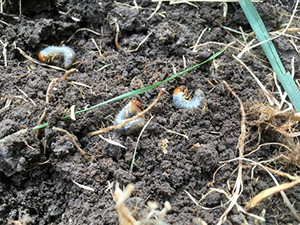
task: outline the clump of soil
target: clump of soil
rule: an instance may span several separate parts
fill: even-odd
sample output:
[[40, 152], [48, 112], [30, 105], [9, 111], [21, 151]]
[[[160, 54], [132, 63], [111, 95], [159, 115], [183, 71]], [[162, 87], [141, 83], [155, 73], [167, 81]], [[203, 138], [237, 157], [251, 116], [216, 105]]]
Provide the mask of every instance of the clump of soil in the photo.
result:
[[[134, 198], [155, 201], [162, 205], [168, 200], [172, 207], [164, 219], [168, 224], [200, 224], [200, 218], [208, 224], [216, 224], [227, 207], [228, 198], [220, 192], [209, 192], [211, 187], [231, 193], [235, 183], [237, 161], [227, 163], [214, 174], [224, 161], [239, 157], [236, 148], [240, 132], [240, 111], [239, 104], [222, 85], [224, 79], [244, 102], [264, 98], [256, 83], [247, 72], [231, 55], [237, 55], [241, 46], [237, 42], [216, 59], [163, 85], [169, 94], [163, 97], [145, 118], [153, 118], [141, 136], [132, 173], [130, 166], [139, 133], [125, 136], [114, 131], [104, 134], [105, 138], [110, 138], [124, 145], [126, 149], [110, 144], [98, 136], [86, 136], [90, 132], [112, 125], [114, 118], [129, 100], [127, 99], [102, 106], [90, 111], [76, 115], [76, 120], [61, 119], [70, 113], [71, 106], [75, 105], [76, 111], [86, 108], [133, 90], [151, 85], [206, 59], [224, 47], [221, 43], [228, 43], [238, 40], [243, 41], [241, 36], [224, 29], [221, 25], [249, 33], [251, 29], [237, 2], [228, 4], [227, 17], [223, 18], [223, 6], [218, 3], [199, 3], [196, 7], [188, 4], [170, 5], [163, 3], [157, 13], [152, 16], [157, 4], [149, 1], [137, 1], [139, 8], [135, 8], [132, 1], [57, 1], [43, 2], [35, 1], [22, 1], [21, 9], [18, 1], [6, 1], [3, 5], [3, 11], [0, 15], [0, 50], [4, 53], [0, 55], [0, 138], [6, 138], [0, 145], [0, 224], [23, 219], [32, 224], [118, 224], [114, 201], [108, 188], [112, 182], [118, 181], [123, 188], [132, 182], [135, 186]], [[66, 45], [72, 47], [77, 54], [76, 62], [72, 65], [79, 71], [69, 75], [65, 81], [59, 79], [53, 86], [47, 104], [46, 95], [49, 84], [54, 78], [62, 78], [66, 71], [43, 66], [26, 59], [15, 47], [22, 49], [25, 53], [36, 59], [39, 51], [49, 45]], [[238, 201], [242, 207], [259, 192], [275, 185], [272, 179], [265, 171], [251, 167], [245, 163], [243, 178], [243, 192]], [[285, 205], [280, 195], [274, 195], [250, 212], [264, 217], [267, 224], [297, 224], [296, 220]], [[273, 1], [255, 4], [269, 31], [277, 31], [288, 21], [292, 6], [290, 2], [283, 5]], [[186, 85], [191, 91], [201, 88], [206, 94], [206, 109], [177, 109], [172, 103], [172, 91], [179, 85]], [[264, 85], [271, 90], [274, 86], [272, 74], [262, 50], [257, 47], [242, 58]], [[295, 79], [299, 78], [299, 57], [288, 37], [282, 37], [274, 41], [284, 64], [290, 69], [291, 58], [295, 58]], [[255, 224], [255, 218], [232, 209], [225, 224]], [[269, 144], [248, 157], [256, 161], [269, 160], [277, 152], [278, 146]], [[257, 126], [248, 129], [247, 150], [256, 149], [258, 140]], [[135, 96], [145, 107], [153, 102], [159, 90], [154, 90]], [[286, 191], [288, 198], [293, 202], [296, 209], [300, 209], [299, 186]], [[90, 159], [86, 162], [68, 135], [57, 131], [52, 128], [57, 127], [67, 130]], [[260, 143], [277, 142], [277, 137], [265, 132], [260, 135]], [[31, 129], [37, 125], [44, 111], [47, 126], [37, 132]], [[299, 169], [292, 165], [284, 167], [290, 173], [299, 174]], [[73, 181], [94, 188], [94, 193], [79, 187]], [[278, 161], [271, 161], [269, 166], [279, 169], [281, 165]], [[63, 61], [58, 57], [52, 64], [63, 67]], [[202, 31], [206, 28], [198, 47], [194, 47]], [[199, 203], [203, 208], [194, 203], [187, 192]], [[299, 39], [292, 39], [297, 45]], [[276, 177], [284, 183], [284, 178]]]

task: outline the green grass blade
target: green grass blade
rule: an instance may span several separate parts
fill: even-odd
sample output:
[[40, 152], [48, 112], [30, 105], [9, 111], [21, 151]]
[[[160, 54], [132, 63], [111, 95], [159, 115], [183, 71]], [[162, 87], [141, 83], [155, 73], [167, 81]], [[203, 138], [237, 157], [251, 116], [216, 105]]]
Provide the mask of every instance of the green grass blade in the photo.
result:
[[[277, 76], [288, 96], [290, 100], [297, 112], [300, 112], [300, 92], [289, 72], [286, 71], [283, 65], [273, 44], [271, 40], [262, 44], [261, 45], [271, 65]], [[259, 42], [262, 42], [266, 40], [270, 39], [269, 35], [260, 16], [259, 15], [251, 0], [239, 0], [239, 3], [251, 26]]]
[[[123, 94], [121, 95], [108, 100], [100, 103], [89, 108], [75, 112], [75, 114], [77, 114], [85, 112], [96, 108], [103, 105], [117, 101], [134, 96], [140, 94], [157, 87], [171, 80], [200, 66], [206, 63], [215, 58], [221, 54], [226, 50], [224, 49], [223, 49], [219, 51], [206, 60], [189, 68], [174, 75], [162, 81], [147, 87]], [[70, 117], [70, 115], [66, 115], [68, 116], [63, 117], [63, 119], [66, 119]]]
[[[108, 100], [95, 105], [89, 108], [75, 112], [75, 114], [79, 114], [96, 108], [103, 105], [117, 101], [134, 96], [140, 94], [157, 87], [171, 80], [200, 66], [219, 56], [221, 54], [226, 50], [226, 48], [217, 52], [211, 56], [211, 57], [204, 61], [176, 74], [162, 81], [147, 87], [130, 92], [121, 95]], [[48, 124], [50, 123], [44, 123], [42, 124], [32, 128], [33, 131], [44, 128], [50, 125]], [[70, 115], [67, 115], [62, 118], [66, 119], [70, 118]], [[1, 139], [0, 140], [0, 144], [4, 142], [5, 142], [5, 138]]]

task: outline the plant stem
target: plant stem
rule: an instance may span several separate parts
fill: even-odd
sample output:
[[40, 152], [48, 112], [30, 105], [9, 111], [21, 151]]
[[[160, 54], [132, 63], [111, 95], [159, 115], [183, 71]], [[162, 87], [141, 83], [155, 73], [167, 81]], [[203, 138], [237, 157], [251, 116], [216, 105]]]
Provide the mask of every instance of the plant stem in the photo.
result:
[[263, 22], [251, 0], [239, 0], [239, 3], [251, 26], [259, 42], [265, 42], [261, 44], [261, 45], [271, 65], [277, 76], [288, 96], [290, 100], [297, 112], [300, 112], [300, 92], [292, 77], [289, 72], [286, 71], [283, 65], [273, 44], [272, 41], [265, 41], [270, 39], [269, 35], [265, 27]]
[[[133, 91], [126, 93], [108, 100], [95, 105], [85, 109], [75, 112], [75, 114], [78, 114], [89, 111], [103, 105], [117, 101], [143, 93], [149, 90], [157, 87], [171, 80], [200, 66], [206, 63], [215, 58], [221, 54], [227, 49], [225, 48], [212, 55], [211, 57], [204, 61], [191, 67], [187, 68], [187, 69], [176, 74], [162, 81], [147, 87]], [[35, 131], [36, 130], [44, 128], [50, 125], [47, 122], [42, 124], [41, 124], [30, 129], [28, 129], [25, 131], [31, 130]], [[70, 115], [66, 115], [61, 119], [66, 119], [70, 118]], [[5, 137], [2, 139], [0, 139], [0, 144], [5, 142]]]

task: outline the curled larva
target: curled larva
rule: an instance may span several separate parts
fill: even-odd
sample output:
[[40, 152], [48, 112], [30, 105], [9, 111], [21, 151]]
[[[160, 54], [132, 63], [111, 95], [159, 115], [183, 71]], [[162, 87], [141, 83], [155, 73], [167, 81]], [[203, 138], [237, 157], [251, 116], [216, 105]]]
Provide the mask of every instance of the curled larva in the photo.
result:
[[[141, 112], [142, 112], [142, 104], [137, 100], [131, 100], [120, 112], [116, 117], [114, 121], [114, 125], [116, 126], [121, 124], [127, 119], [131, 118]], [[141, 129], [145, 124], [145, 119], [144, 117], [140, 117], [126, 124], [121, 128], [118, 131], [122, 133], [123, 134], [128, 135], [133, 133]]]
[[198, 89], [196, 90], [193, 98], [191, 98], [191, 93], [188, 92], [188, 88], [187, 88], [184, 86], [180, 86], [176, 88], [173, 93], [173, 103], [177, 108], [181, 108], [192, 109], [201, 107], [203, 101], [205, 97], [204, 92], [200, 89]]
[[50, 63], [55, 56], [59, 54], [63, 55], [64, 57], [64, 67], [65, 69], [69, 69], [72, 65], [75, 60], [76, 56], [76, 54], [73, 49], [67, 46], [57, 47], [59, 46], [49, 46], [39, 52], [38, 56], [41, 62], [48, 63]]

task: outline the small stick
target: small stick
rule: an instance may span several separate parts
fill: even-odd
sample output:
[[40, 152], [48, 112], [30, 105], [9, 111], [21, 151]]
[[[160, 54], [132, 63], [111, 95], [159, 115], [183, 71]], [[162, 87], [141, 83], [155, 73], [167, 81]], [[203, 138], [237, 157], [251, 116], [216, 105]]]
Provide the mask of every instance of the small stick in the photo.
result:
[[67, 130], [55, 127], [51, 128], [56, 131], [59, 131], [64, 133], [68, 135], [70, 138], [72, 142], [77, 149], [81, 154], [83, 158], [84, 158], [87, 163], [88, 161], [88, 157], [87, 159], [86, 152], [82, 149], [81, 149], [77, 142], [75, 140], [72, 134], [70, 134]]
[[74, 68], [71, 69], [66, 71], [62, 79], [63, 81], [66, 80], [67, 76], [68, 76], [73, 73], [79, 72], [78, 69]]
[[133, 172], [133, 168], [135, 160], [137, 149], [140, 139], [142, 135], [146, 128], [149, 124], [153, 118], [155, 116], [152, 116], [144, 126], [139, 135], [137, 141], [135, 145], [135, 147], [133, 155], [131, 164], [130, 169], [131, 174]]
[[130, 212], [128, 208], [126, 207], [125, 202], [129, 197], [134, 190], [134, 185], [130, 183], [123, 192], [119, 187], [119, 185], [117, 182], [115, 191], [113, 194], [114, 199], [116, 203], [116, 209], [120, 224], [121, 225], [133, 225], [137, 224], [137, 222]]
[[58, 78], [56, 78], [52, 80], [49, 85], [46, 93], [46, 103], [49, 104], [50, 102], [50, 93], [53, 88], [54, 84], [58, 81]]
[[296, 113], [295, 111], [291, 111], [293, 112], [279, 113], [274, 116], [282, 119], [286, 119], [300, 121], [300, 113]]
[[41, 63], [41, 62], [33, 58], [26, 54], [23, 50], [18, 47], [15, 46], [15, 50], [16, 48], [22, 56], [23, 55], [26, 59], [31, 61], [37, 64], [41, 65], [54, 69], [61, 71], [67, 71], [64, 69], [56, 66], [45, 64], [46, 63]]
[[28, 72], [25, 73], [21, 75], [17, 76], [10, 76], [13, 78], [23, 78], [29, 75], [32, 71], [33, 70], [29, 69]]
[[108, 132], [108, 131], [122, 128], [124, 125], [144, 115], [154, 107], [154, 106], [159, 100], [166, 92], [165, 89], [161, 89], [157, 97], [153, 103], [152, 104], [148, 106], [148, 108], [143, 111], [139, 113], [135, 116], [126, 120], [121, 124], [116, 126], [110, 126], [106, 128], [101, 129], [93, 132], [88, 133], [88, 136], [92, 136]]
[[192, 53], [193, 52], [197, 52], [197, 46], [198, 46], [201, 39], [204, 34], [208, 28], [207, 26], [205, 29], [204, 28], [200, 35], [195, 44], [193, 47]]
[[161, 0], [159, 1], [158, 1], [157, 5], [153, 13], [149, 16], [147, 20], [149, 20], [157, 13], [161, 6], [162, 2], [162, 0]]
[[[49, 104], [50, 100], [50, 93], [53, 88], [54, 84], [57, 82], [58, 78], [56, 78], [52, 80], [49, 85], [47, 89], [46, 96], [46, 103]], [[44, 120], [46, 116], [46, 109], [44, 109], [43, 113], [38, 122], [37, 126], [39, 126]], [[40, 130], [39, 128], [36, 132], [35, 137], [37, 138], [39, 135]]]
[[6, 110], [7, 109], [8, 109], [11, 104], [13, 97], [14, 96], [9, 96], [7, 99], [7, 100], [4, 107], [0, 109], [0, 113]]
[[76, 30], [66, 42], [67, 44], [75, 35], [75, 34], [79, 32], [80, 31], [86, 31], [91, 32], [96, 35], [101, 36], [101, 33], [99, 33], [90, 29], [86, 28], [81, 28], [77, 30]]
[[7, 66], [7, 49], [6, 48], [8, 44], [8, 42], [6, 42], [4, 43], [1, 39], [0, 41], [3, 46], [3, 51], [2, 52], [4, 60], [4, 66]]
[[[37, 126], [39, 126], [44, 120], [46, 116], [46, 110], [45, 108], [38, 122]], [[39, 136], [40, 130], [39, 128], [36, 132], [35, 137], [37, 138]]]
[[279, 105], [279, 103], [270, 92], [266, 89], [262, 83], [252, 71], [247, 66], [244, 62], [234, 55], [231, 56], [238, 61], [241, 65], [243, 65], [254, 79], [262, 90], [266, 97], [270, 105], [273, 106], [275, 103], [278, 107]]
[[[219, 220], [218, 225], [222, 224], [226, 221], [228, 213], [230, 212], [234, 205], [236, 205], [239, 197], [243, 190], [242, 170], [243, 168], [241, 159], [239, 159], [238, 169], [238, 173], [232, 195], [231, 200], [229, 205], [222, 215]], [[226, 81], [222, 81], [226, 87], [235, 98], [236, 98], [240, 105], [240, 109], [242, 117], [241, 120], [241, 133], [239, 137], [238, 144], [239, 154], [239, 158], [243, 158], [244, 152], [244, 146], [246, 135], [246, 116], [243, 104], [241, 100], [231, 88]]]
[[3, 13], [3, 6], [5, 2], [3, 1], [5, 0], [0, 0], [0, 13]]
[[291, 180], [300, 180], [300, 177], [298, 176], [293, 176], [289, 174], [282, 171], [275, 170], [266, 166], [264, 167], [272, 173], [285, 177]]
[[118, 42], [119, 40], [119, 36], [120, 30], [119, 26], [117, 22], [117, 19], [116, 19], [112, 22], [115, 23], [116, 29], [115, 44], [115, 45], [117, 49], [117, 50], [121, 50], [122, 49], [119, 44]]
[[103, 58], [103, 53], [102, 55], [101, 50], [98, 46], [94, 38], [91, 38], [92, 41], [96, 47], [101, 58], [102, 56]]
[[133, 52], [138, 51], [138, 50], [141, 46], [149, 37], [153, 32], [150, 32], [139, 44], [135, 49], [129, 50], [124, 51], [128, 53]]
[[35, 148], [29, 145], [27, 141], [24, 139], [23, 140], [24, 144], [29, 148], [34, 151], [38, 152], [39, 151]]
[[188, 135], [182, 134], [172, 130], [170, 130], [161, 125], [162, 128], [167, 132], [175, 134], [183, 137], [187, 139], [188, 141], [189, 139]]
[[[7, 26], [9, 25], [9, 24], [2, 20], [0, 20], [0, 23], [2, 23]], [[0, 11], [0, 13], [1, 13], [1, 12]]]
[[32, 104], [36, 107], [37, 106], [35, 102], [22, 90], [20, 89], [16, 86], [16, 87], [25, 97], [29, 99]]
[[288, 189], [291, 188], [300, 183], [300, 179], [298, 179], [289, 183], [285, 183], [278, 186], [274, 186], [265, 190], [262, 191], [250, 200], [245, 207], [245, 210], [248, 211], [256, 206], [262, 201], [267, 198], [277, 193]]

